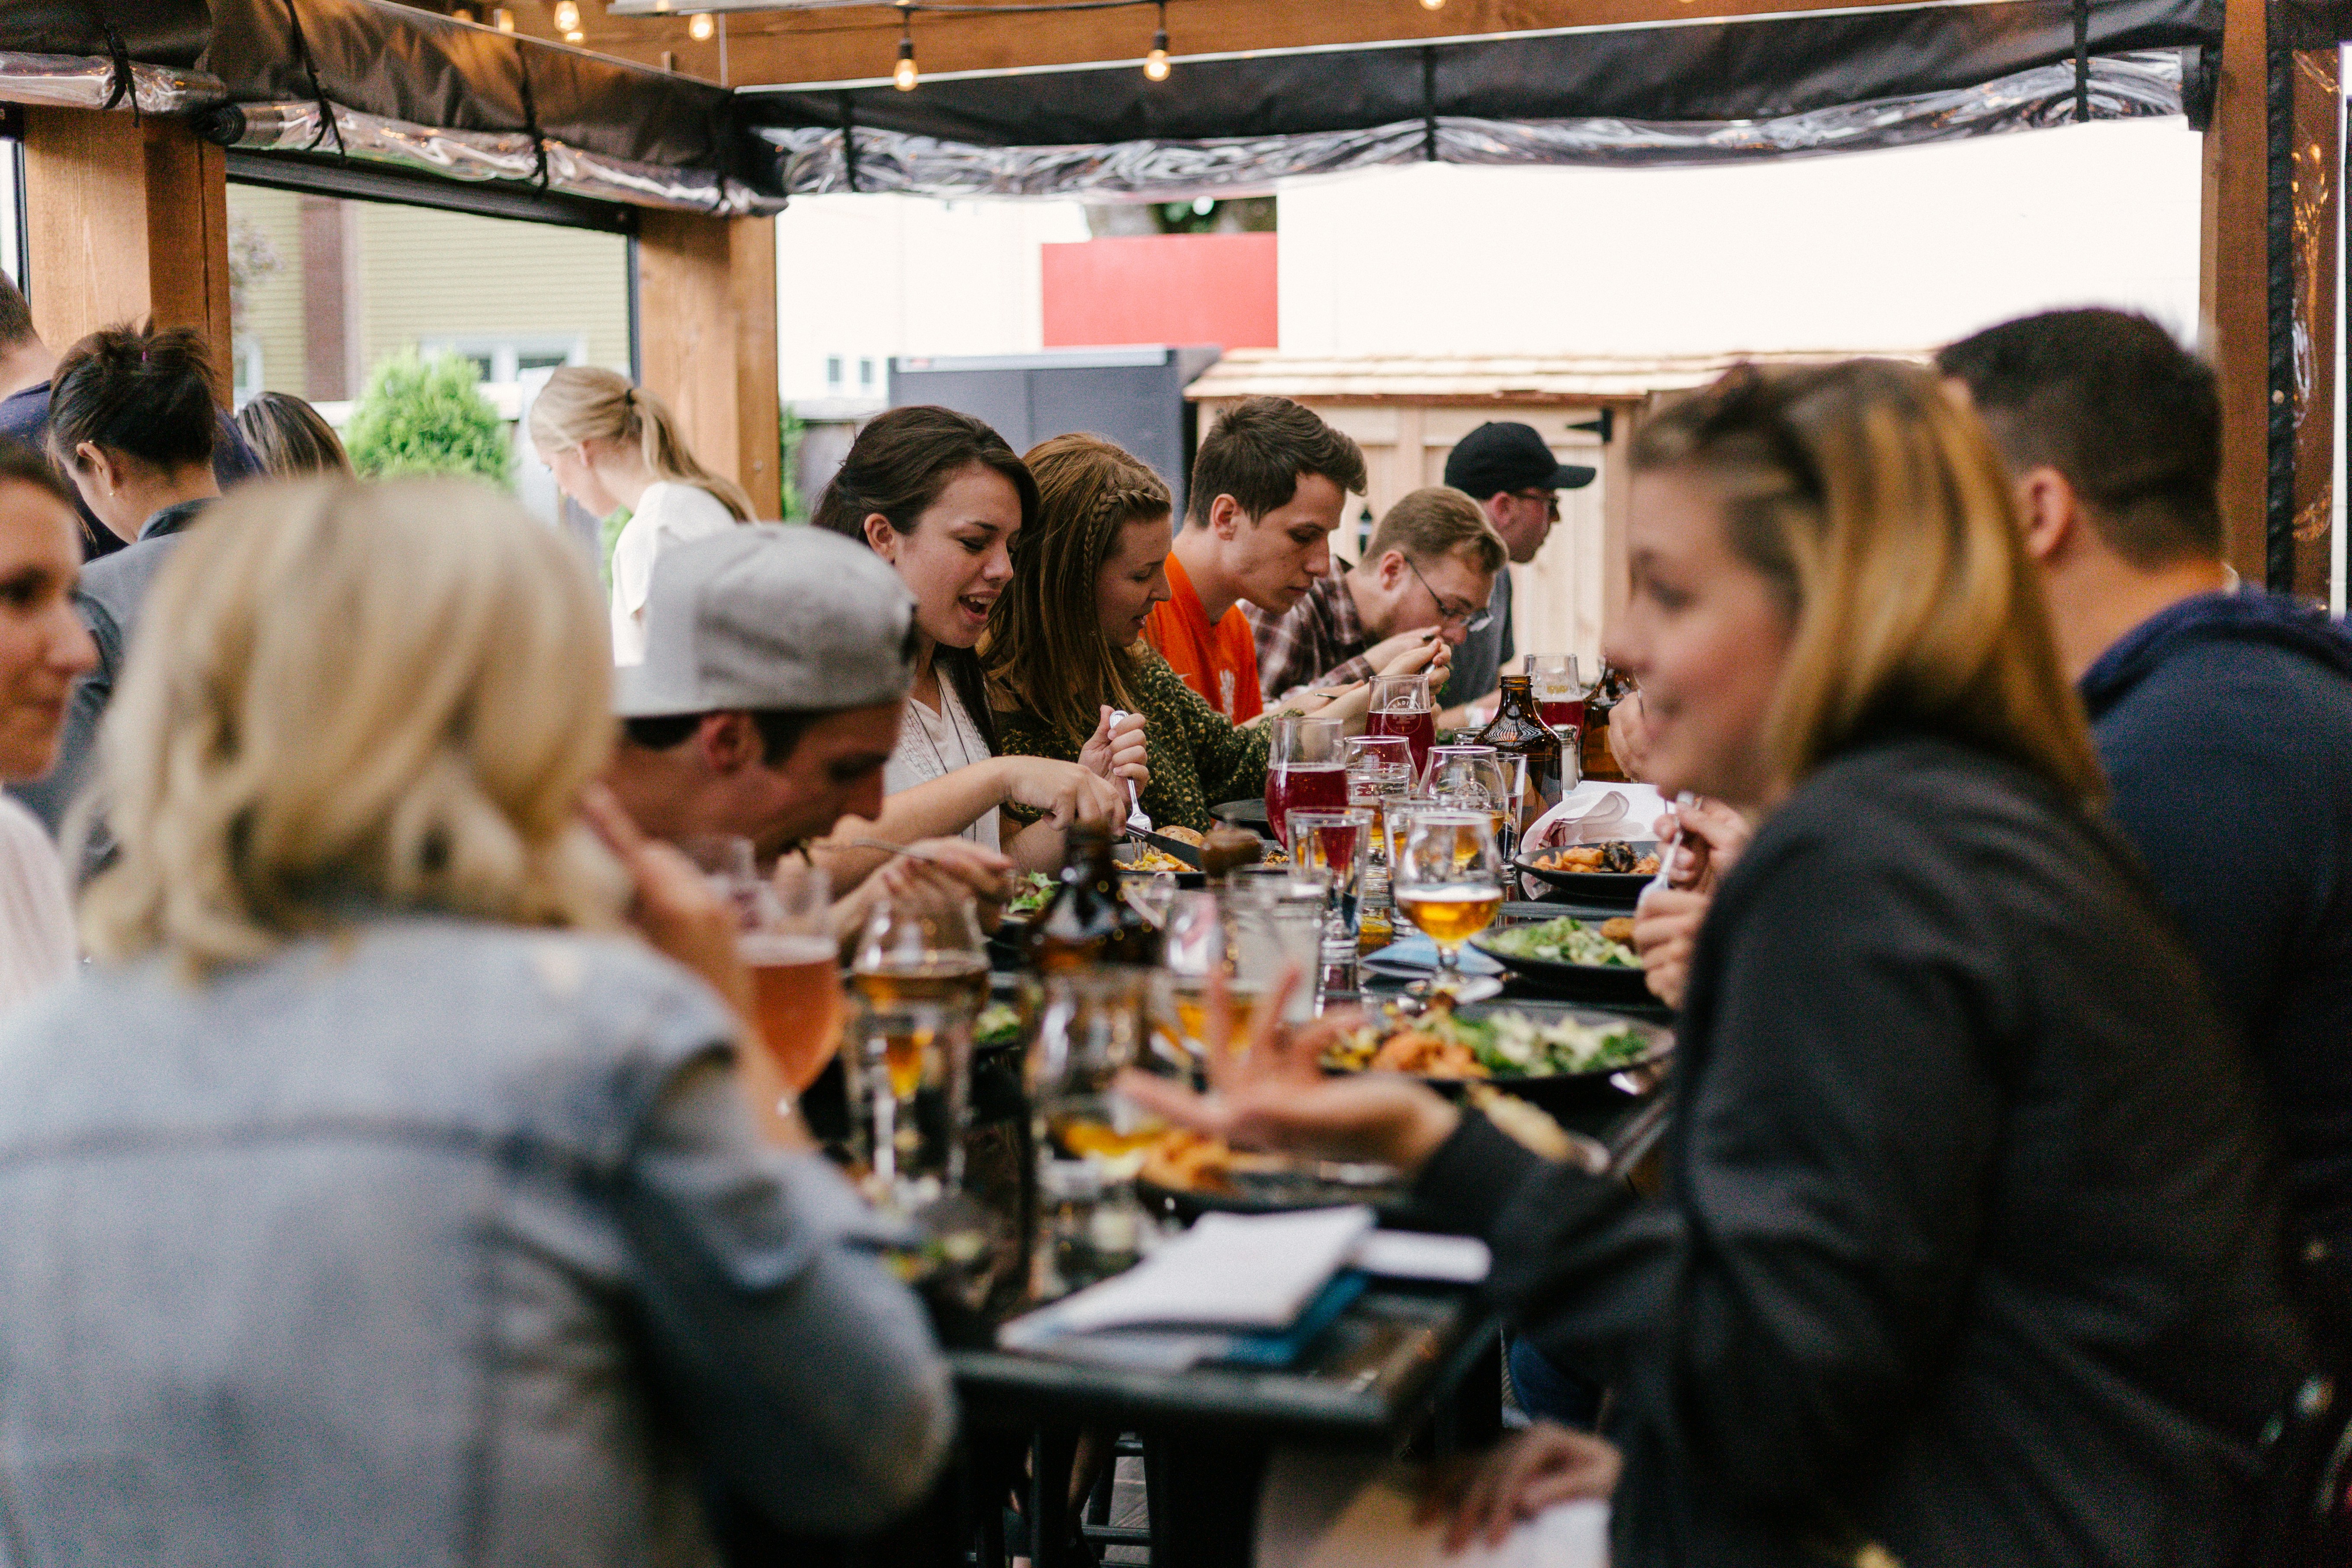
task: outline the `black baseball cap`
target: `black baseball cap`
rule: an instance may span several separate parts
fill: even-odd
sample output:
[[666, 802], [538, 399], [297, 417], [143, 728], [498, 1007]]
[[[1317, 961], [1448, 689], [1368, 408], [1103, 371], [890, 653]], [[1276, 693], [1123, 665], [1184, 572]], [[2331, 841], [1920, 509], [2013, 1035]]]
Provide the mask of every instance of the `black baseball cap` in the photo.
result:
[[1482, 502], [1497, 493], [1537, 488], [1558, 490], [1585, 487], [1598, 478], [1595, 468], [1560, 464], [1538, 431], [1528, 425], [1512, 422], [1487, 422], [1476, 427], [1454, 447], [1445, 464], [1444, 482]]

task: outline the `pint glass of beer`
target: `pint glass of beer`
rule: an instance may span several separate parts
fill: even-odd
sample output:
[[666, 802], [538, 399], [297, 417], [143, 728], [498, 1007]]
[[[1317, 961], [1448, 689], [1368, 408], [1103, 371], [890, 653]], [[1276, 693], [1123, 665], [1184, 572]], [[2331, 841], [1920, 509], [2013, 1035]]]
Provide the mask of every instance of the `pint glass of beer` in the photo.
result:
[[739, 940], [739, 952], [751, 979], [756, 1027], [794, 1096], [801, 1095], [814, 1082], [836, 1051], [844, 1024], [845, 1002], [829, 916], [829, 882], [826, 872], [787, 856], [751, 902], [751, 913]]

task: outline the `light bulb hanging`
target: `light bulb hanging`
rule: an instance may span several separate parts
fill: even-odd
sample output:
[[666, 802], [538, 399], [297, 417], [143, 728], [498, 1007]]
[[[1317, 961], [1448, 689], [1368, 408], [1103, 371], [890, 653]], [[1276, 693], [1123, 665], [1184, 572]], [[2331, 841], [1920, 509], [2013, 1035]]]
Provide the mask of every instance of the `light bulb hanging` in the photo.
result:
[[912, 92], [918, 85], [919, 78], [914, 54], [914, 47], [909, 28], [902, 37], [898, 47], [898, 54], [893, 75], [894, 87], [901, 92]]
[[512, 12], [505, 7], [499, 7], [493, 13], [493, 22], [499, 31], [510, 34], [516, 30]]
[[581, 26], [581, 13], [575, 0], [558, 0], [552, 10], [553, 24], [558, 31], [567, 34], [578, 31]]
[[688, 37], [698, 42], [707, 42], [713, 37], [715, 30], [715, 21], [712, 14], [707, 12], [694, 14], [688, 21]]
[[1436, 11], [1442, 9], [1445, 4], [1445, 0], [1420, 0], [1423, 8], [1432, 11]]
[[1152, 47], [1145, 58], [1144, 72], [1148, 79], [1155, 82], [1165, 81], [1170, 75], [1169, 36], [1166, 26], [1165, 0], [1161, 0], [1159, 8], [1159, 25], [1153, 37]]

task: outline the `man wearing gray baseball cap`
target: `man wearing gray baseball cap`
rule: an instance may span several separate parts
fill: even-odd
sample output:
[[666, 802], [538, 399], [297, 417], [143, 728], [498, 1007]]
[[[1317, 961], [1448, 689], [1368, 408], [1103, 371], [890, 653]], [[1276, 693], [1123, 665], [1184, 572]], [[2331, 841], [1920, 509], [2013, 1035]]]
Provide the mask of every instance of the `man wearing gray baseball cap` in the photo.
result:
[[[605, 782], [644, 832], [673, 841], [701, 834], [747, 837], [763, 863], [795, 843], [827, 833], [845, 815], [872, 818], [881, 811], [883, 770], [899, 734], [900, 710], [911, 683], [915, 640], [914, 601], [896, 573], [870, 551], [832, 533], [799, 525], [745, 525], [666, 551], [656, 562], [647, 597], [646, 659], [616, 671], [615, 706], [624, 728]], [[1010, 861], [966, 841], [925, 841], [972, 890], [1001, 890]]]

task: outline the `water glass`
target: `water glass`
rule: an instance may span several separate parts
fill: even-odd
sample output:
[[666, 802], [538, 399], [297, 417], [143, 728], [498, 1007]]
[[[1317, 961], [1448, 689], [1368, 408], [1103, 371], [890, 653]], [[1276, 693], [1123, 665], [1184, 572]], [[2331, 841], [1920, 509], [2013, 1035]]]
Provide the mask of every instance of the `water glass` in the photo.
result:
[[1235, 1038], [1246, 1038], [1256, 999], [1255, 992], [1245, 992], [1236, 984], [1232, 937], [1217, 894], [1206, 890], [1178, 892], [1170, 907], [1164, 931], [1163, 961], [1171, 1007], [1177, 1022], [1179, 1040], [1195, 1062], [1205, 1066], [1207, 1056], [1207, 994], [1212, 978], [1222, 977], [1227, 984]]
[[1031, 1262], [1032, 1294], [1049, 1300], [1130, 1266], [1149, 1242], [1151, 1223], [1133, 1194], [1133, 1181], [1148, 1149], [1167, 1131], [1163, 1123], [1133, 1107], [1115, 1088], [1121, 1071], [1148, 1064], [1150, 972], [1129, 965], [1095, 965], [1048, 975], [1044, 979], [1039, 1026], [1024, 1062], [1024, 1085], [1032, 1119], [1041, 1218]]
[[1283, 1013], [1284, 1021], [1297, 1026], [1310, 1022], [1318, 1011], [1325, 914], [1329, 898], [1330, 875], [1324, 869], [1291, 866], [1255, 868], [1235, 872], [1229, 882], [1223, 909], [1235, 958], [1235, 987], [1261, 997], [1273, 994], [1286, 968], [1295, 970], [1301, 983], [1293, 987]]
[[902, 1212], [918, 1213], [961, 1185], [973, 1023], [990, 991], [987, 962], [970, 897], [922, 891], [885, 897], [871, 910], [856, 943], [850, 979], [863, 1005], [859, 1082], [860, 1126], [874, 1202]]
[[1326, 997], [1336, 991], [1352, 992], [1358, 988], [1356, 968], [1362, 892], [1374, 831], [1374, 817], [1370, 811], [1353, 808], [1337, 812], [1294, 812], [1291, 817], [1294, 866], [1304, 871], [1321, 870], [1329, 877], [1318, 984]]

